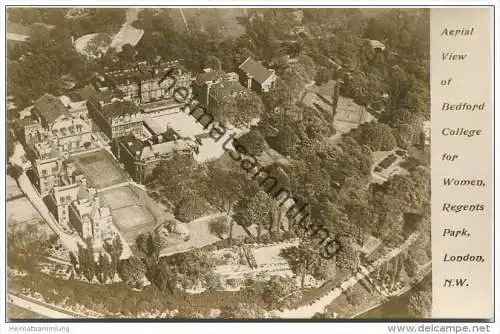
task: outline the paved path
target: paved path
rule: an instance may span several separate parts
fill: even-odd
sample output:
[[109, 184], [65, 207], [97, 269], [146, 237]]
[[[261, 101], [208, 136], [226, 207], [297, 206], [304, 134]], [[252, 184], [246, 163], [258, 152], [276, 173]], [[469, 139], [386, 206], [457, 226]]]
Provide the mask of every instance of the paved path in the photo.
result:
[[401, 245], [370, 265], [366, 267], [363, 273], [358, 273], [342, 283], [340, 288], [336, 288], [317, 300], [311, 305], [302, 306], [292, 310], [288, 309], [280, 312], [273, 312], [280, 318], [311, 318], [316, 313], [324, 312], [325, 308], [337, 298], [345, 291], [356, 284], [359, 281], [371, 273], [382, 264], [390, 260], [408, 248], [418, 237], [420, 233], [415, 232]]
[[102, 188], [98, 189], [97, 192], [103, 192], [109, 190], [118, 188], [123, 187], [130, 185], [130, 182], [128, 181], [127, 181], [117, 184]]
[[33, 312], [50, 318], [65, 319], [71, 319], [79, 317], [77, 314], [72, 315], [72, 312], [62, 311], [56, 311], [54, 306], [46, 307], [43, 302], [37, 301], [36, 299], [24, 296], [20, 297], [10, 294], [7, 301], [17, 306]]

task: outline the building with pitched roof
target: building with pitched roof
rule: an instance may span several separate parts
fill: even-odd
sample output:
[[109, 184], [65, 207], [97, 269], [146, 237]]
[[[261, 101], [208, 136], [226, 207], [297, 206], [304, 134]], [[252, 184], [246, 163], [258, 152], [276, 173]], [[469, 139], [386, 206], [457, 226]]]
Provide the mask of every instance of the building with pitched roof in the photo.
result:
[[32, 110], [32, 114], [37, 121], [39, 121], [42, 126], [47, 129], [61, 116], [67, 116], [68, 112], [66, 108], [59, 98], [47, 93], [46, 93], [36, 101]]
[[122, 91], [124, 95], [136, 102], [141, 104], [168, 99], [172, 97], [174, 90], [181, 87], [191, 90], [191, 73], [187, 71], [180, 65], [179, 61], [169, 61], [167, 62], [141, 62], [137, 63], [131, 68], [121, 70], [109, 71], [104, 74], [105, 80], [109, 83], [111, 87]]
[[226, 94], [220, 94], [222, 89], [227, 92], [230, 87], [239, 91], [244, 88], [238, 83], [239, 77], [235, 72], [227, 73], [220, 71], [207, 68], [202, 73], [198, 74], [192, 86], [193, 94], [202, 107], [207, 108], [211, 105], [217, 104], [219, 98]]
[[116, 99], [109, 103], [106, 103], [95, 96], [90, 96], [87, 102], [87, 106], [90, 116], [94, 122], [105, 135], [112, 140], [127, 135], [131, 133], [135, 135], [141, 136], [143, 132], [143, 117], [142, 112], [132, 101]]
[[273, 87], [277, 77], [274, 70], [267, 68], [260, 63], [256, 61], [253, 58], [249, 57], [238, 67], [237, 71], [240, 79], [240, 83], [245, 87], [249, 89], [253, 90], [257, 92], [267, 92]]
[[117, 158], [125, 167], [125, 168], [134, 180], [139, 183], [147, 183], [151, 177], [153, 169], [161, 162], [168, 160], [177, 155], [182, 155], [191, 156], [198, 151], [198, 146], [196, 142], [190, 139], [178, 139], [170, 141], [165, 141], [163, 135], [158, 135], [155, 142], [152, 140], [141, 141], [131, 134], [114, 141], [112, 146], [113, 152]]
[[27, 121], [23, 121], [24, 127], [21, 138], [23, 142], [29, 145], [42, 140], [52, 142], [59, 151], [66, 153], [72, 153], [87, 150], [93, 148], [92, 131], [91, 124], [86, 116], [86, 112], [74, 104], [75, 112], [71, 112], [64, 104], [61, 99], [49, 94], [45, 94], [36, 101], [32, 113], [32, 118]]
[[101, 206], [101, 204], [98, 196], [93, 189], [89, 188], [85, 191], [81, 191], [84, 196], [78, 196], [68, 207], [70, 227], [75, 230], [83, 240], [92, 240], [93, 248], [98, 249], [103, 248], [103, 244], [105, 241], [112, 240], [116, 237], [116, 232], [113, 226], [113, 219], [110, 208]]

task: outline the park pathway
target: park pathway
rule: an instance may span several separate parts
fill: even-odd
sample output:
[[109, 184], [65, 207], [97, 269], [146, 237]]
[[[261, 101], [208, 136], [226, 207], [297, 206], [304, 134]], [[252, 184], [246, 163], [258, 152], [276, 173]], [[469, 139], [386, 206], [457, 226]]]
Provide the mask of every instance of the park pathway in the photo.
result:
[[356, 284], [384, 263], [390, 260], [401, 253], [407, 250], [410, 245], [413, 244], [420, 234], [417, 232], [412, 233], [406, 241], [397, 248], [394, 249], [383, 257], [363, 269], [363, 273], [358, 272], [353, 276], [342, 283], [339, 288], [334, 289], [310, 305], [301, 306], [295, 309], [285, 309], [284, 311], [272, 312], [280, 318], [310, 318], [315, 314], [324, 312], [325, 308], [337, 298], [345, 291]]

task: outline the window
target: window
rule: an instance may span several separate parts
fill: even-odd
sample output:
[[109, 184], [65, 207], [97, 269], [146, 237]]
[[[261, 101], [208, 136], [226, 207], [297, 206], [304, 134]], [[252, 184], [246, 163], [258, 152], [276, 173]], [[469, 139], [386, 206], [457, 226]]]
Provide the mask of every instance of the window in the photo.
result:
[[47, 174], [47, 170], [44, 169], [40, 172], [42, 172], [42, 176], [46, 176]]

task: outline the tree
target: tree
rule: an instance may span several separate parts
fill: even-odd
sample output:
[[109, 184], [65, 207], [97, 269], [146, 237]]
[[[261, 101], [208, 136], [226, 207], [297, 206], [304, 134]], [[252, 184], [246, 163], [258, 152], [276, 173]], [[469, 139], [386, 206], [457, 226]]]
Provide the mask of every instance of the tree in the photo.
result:
[[124, 283], [130, 286], [135, 286], [145, 277], [146, 268], [142, 260], [136, 257], [132, 256], [132, 257], [120, 261], [118, 265], [118, 273], [120, 277]]
[[264, 283], [262, 294], [262, 299], [266, 302], [269, 309], [274, 309], [280, 307], [284, 307], [291, 306], [296, 299], [300, 297], [297, 293], [295, 282], [294, 278], [287, 278], [275, 275], [273, 275], [268, 281]]
[[227, 234], [229, 231], [229, 226], [227, 217], [223, 216], [224, 217], [219, 217], [212, 220], [209, 224], [209, 228], [210, 232], [216, 235], [220, 238], [222, 239], [224, 234]]
[[332, 71], [325, 67], [320, 67], [317, 72], [314, 80], [315, 80], [316, 85], [320, 86], [328, 82], [333, 79], [332, 72]]
[[264, 110], [264, 106], [262, 100], [257, 94], [252, 91], [242, 94], [238, 95], [235, 99], [235, 107], [234, 111], [228, 120], [234, 124], [239, 124], [248, 125], [252, 120], [256, 118], [260, 118]]
[[9, 128], [7, 131], [7, 149], [6, 147], [7, 153], [7, 162], [13, 154], [14, 153], [15, 147], [17, 140], [15, 136], [11, 130]]
[[119, 54], [119, 55], [124, 61], [131, 62], [131, 63], [135, 61], [136, 57], [136, 51], [133, 46], [129, 44], [126, 44], [122, 46], [122, 50]]
[[285, 110], [290, 109], [293, 103], [293, 96], [290, 88], [284, 80], [278, 78], [273, 88], [268, 92], [263, 94], [263, 102], [267, 110], [274, 110], [275, 108], [279, 108]]
[[281, 130], [280, 130], [276, 137], [268, 138], [268, 142], [270, 146], [282, 154], [286, 156], [290, 155], [294, 150], [295, 146], [300, 142], [298, 137], [294, 131], [290, 126], [286, 126]]
[[196, 287], [201, 285], [208, 288], [213, 287], [215, 274], [214, 272], [215, 264], [210, 255], [199, 250], [175, 255], [169, 259], [169, 267], [177, 273], [178, 273], [180, 282], [185, 289]]
[[351, 131], [348, 135], [353, 137], [359, 144], [368, 146], [374, 151], [388, 151], [393, 149], [396, 145], [396, 140], [392, 132], [391, 127], [386, 124], [380, 123], [363, 123], [356, 129]]
[[221, 308], [221, 312], [219, 317], [222, 319], [262, 319], [265, 315], [265, 311], [257, 305], [253, 303], [247, 303], [241, 302], [236, 305], [226, 305]]
[[364, 300], [363, 291], [356, 286], [352, 286], [346, 293], [347, 301], [353, 306], [358, 306], [363, 303]]
[[100, 253], [99, 256], [97, 268], [97, 273], [98, 273], [97, 277], [99, 281], [103, 284], [106, 283], [110, 275], [110, 262], [109, 258], [107, 254]]
[[[218, 169], [219, 168], [211, 167], [208, 172], [208, 188], [210, 192], [207, 196], [213, 205], [221, 211], [229, 216], [231, 216], [232, 209], [234, 204], [241, 195], [243, 187], [243, 176], [237, 172]], [[229, 237], [229, 245], [232, 246], [232, 234], [234, 221], [230, 218]]]
[[7, 174], [16, 180], [23, 174], [23, 168], [15, 164], [8, 164], [7, 170]]
[[337, 252], [336, 259], [337, 266], [342, 269], [351, 271], [352, 272], [358, 268], [360, 264], [359, 253], [354, 247], [354, 242], [348, 238], [343, 237], [339, 237], [337, 240], [339, 244], [339, 251]]
[[237, 223], [243, 226], [250, 226], [253, 224], [258, 224], [258, 233], [257, 238], [260, 240], [263, 224], [267, 224], [269, 228], [272, 217], [272, 203], [273, 199], [265, 192], [263, 190], [259, 190], [253, 197], [249, 198], [244, 197], [240, 199], [236, 205], [235, 211], [233, 217]]
[[222, 69], [222, 63], [220, 59], [215, 56], [210, 55], [207, 57], [206, 66], [208, 68], [209, 68], [213, 69], [217, 71], [221, 71]]
[[194, 191], [200, 194], [204, 191], [205, 175], [202, 171], [200, 166], [197, 165], [195, 160], [190, 156], [174, 155], [172, 158], [159, 164], [153, 171], [151, 180], [147, 187], [160, 194], [160, 197], [169, 201], [175, 207], [184, 196]]
[[255, 129], [254, 128], [237, 139], [238, 144], [244, 147], [246, 151], [251, 155], [256, 155], [261, 153], [265, 150], [266, 146], [265, 138], [262, 135], [259, 130]]
[[307, 273], [316, 279], [321, 280], [328, 280], [334, 278], [336, 270], [335, 265], [335, 260], [326, 260], [319, 255], [320, 246], [311, 240], [303, 239], [298, 246], [293, 246], [282, 250], [281, 254], [288, 262], [292, 271], [297, 275], [301, 277], [301, 287], [304, 288], [305, 278]]
[[86, 248], [78, 244], [78, 254], [81, 270], [85, 278], [91, 283], [96, 273], [96, 266], [92, 241], [89, 237], [86, 241]]
[[177, 275], [169, 270], [169, 268], [164, 264], [160, 264], [155, 266], [153, 270], [152, 281], [160, 291], [165, 292], [174, 293], [177, 289]]
[[408, 305], [408, 312], [411, 317], [420, 319], [425, 318], [429, 318], [432, 314], [431, 315], [432, 307], [432, 299], [430, 291], [431, 290], [425, 289], [416, 292], [411, 295]]
[[189, 222], [202, 216], [206, 214], [210, 208], [210, 206], [205, 199], [200, 196], [193, 190], [189, 190], [187, 194], [183, 196], [176, 208], [174, 213], [175, 217], [181, 221], [185, 222]]
[[46, 252], [51, 242], [51, 238], [36, 224], [21, 224], [13, 223], [8, 225], [7, 232], [7, 265], [12, 268], [17, 268], [31, 272], [35, 271], [40, 260]]
[[75, 270], [76, 274], [80, 274], [80, 269], [77, 258], [73, 252], [71, 252], [69, 253], [70, 259], [70, 261], [73, 266], [74, 270]]
[[110, 263], [109, 276], [111, 280], [113, 280], [116, 272], [118, 263], [122, 253], [123, 249], [122, 241], [121, 240], [120, 235], [118, 235], [110, 242], [112, 243], [106, 242], [104, 243], [104, 247], [105, 251], [109, 254], [111, 259]]
[[138, 235], [136, 239], [136, 243], [137, 249], [147, 256], [151, 255], [150, 254], [150, 252], [148, 248], [148, 243], [149, 233], [142, 233]]

